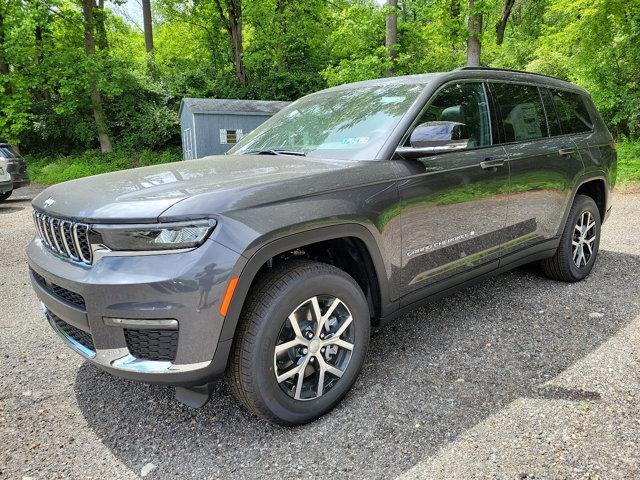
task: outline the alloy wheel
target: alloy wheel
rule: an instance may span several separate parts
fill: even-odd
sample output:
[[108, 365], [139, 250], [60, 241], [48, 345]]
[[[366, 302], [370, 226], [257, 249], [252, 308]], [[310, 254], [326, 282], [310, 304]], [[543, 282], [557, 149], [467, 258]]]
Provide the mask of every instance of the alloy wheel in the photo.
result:
[[319, 295], [306, 300], [293, 311], [285, 321], [279, 333], [274, 352], [274, 371], [278, 384], [288, 395], [296, 400], [312, 400], [320, 397], [334, 387], [346, 371], [354, 348], [355, 332], [352, 315], [344, 302], [338, 298], [326, 295]]
[[592, 214], [588, 211], [584, 211], [579, 217], [574, 229], [572, 240], [572, 257], [575, 265], [579, 268], [581, 268], [588, 264], [593, 254], [593, 244], [596, 239], [596, 231], [595, 227], [596, 223], [593, 218]]

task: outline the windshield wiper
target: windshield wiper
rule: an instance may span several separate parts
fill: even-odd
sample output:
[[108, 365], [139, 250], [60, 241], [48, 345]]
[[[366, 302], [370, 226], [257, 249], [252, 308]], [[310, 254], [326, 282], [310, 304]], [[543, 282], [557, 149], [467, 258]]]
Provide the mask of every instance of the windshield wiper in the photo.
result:
[[266, 149], [262, 150], [254, 150], [242, 153], [244, 154], [267, 155], [289, 155], [302, 156], [306, 156], [305, 152], [297, 151], [293, 151], [282, 149]]

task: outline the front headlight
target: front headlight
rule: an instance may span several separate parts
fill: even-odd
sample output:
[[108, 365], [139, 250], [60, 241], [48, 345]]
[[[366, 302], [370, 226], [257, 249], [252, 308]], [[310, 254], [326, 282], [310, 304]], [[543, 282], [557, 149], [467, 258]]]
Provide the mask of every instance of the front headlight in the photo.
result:
[[93, 229], [101, 237], [99, 242], [114, 251], [135, 251], [164, 250], [194, 248], [202, 244], [213, 230], [216, 224], [215, 220], [198, 221], [153, 225], [95, 225]]

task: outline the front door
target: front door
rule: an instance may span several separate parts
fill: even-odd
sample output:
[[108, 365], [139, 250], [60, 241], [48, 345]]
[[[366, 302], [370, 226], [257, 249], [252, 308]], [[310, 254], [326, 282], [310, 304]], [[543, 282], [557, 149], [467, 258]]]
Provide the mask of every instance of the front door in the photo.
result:
[[405, 304], [425, 293], [424, 287], [445, 288], [447, 283], [454, 283], [471, 269], [478, 273], [496, 268], [501, 246], [510, 241], [510, 233], [505, 230], [508, 197], [509, 177], [508, 165], [501, 163], [506, 155], [502, 146], [492, 146], [492, 125], [485, 86], [479, 82], [463, 82], [447, 85], [436, 93], [416, 123], [439, 121], [455, 122], [465, 124], [469, 139], [466, 150], [439, 154], [415, 160], [397, 160], [400, 176], [399, 186], [401, 205], [403, 284], [404, 294], [415, 293], [405, 298]]

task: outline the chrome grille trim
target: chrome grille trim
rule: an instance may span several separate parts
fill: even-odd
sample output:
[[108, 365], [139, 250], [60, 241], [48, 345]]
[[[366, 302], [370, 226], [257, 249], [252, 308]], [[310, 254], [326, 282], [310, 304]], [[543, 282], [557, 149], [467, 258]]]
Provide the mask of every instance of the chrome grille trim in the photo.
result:
[[90, 225], [71, 221], [50, 216], [46, 214], [34, 210], [33, 217], [38, 235], [46, 246], [61, 255], [69, 258], [72, 260], [84, 263], [89, 265], [92, 264], [92, 251], [89, 238]]
[[[64, 247], [66, 252], [69, 257], [76, 261], [80, 260], [76, 253], [77, 251], [73, 242], [72, 229], [73, 225], [71, 221], [63, 220], [60, 225]], [[68, 233], [68, 237], [72, 242], [70, 243], [67, 239], [67, 231]]]

